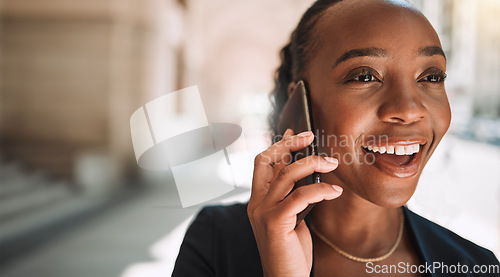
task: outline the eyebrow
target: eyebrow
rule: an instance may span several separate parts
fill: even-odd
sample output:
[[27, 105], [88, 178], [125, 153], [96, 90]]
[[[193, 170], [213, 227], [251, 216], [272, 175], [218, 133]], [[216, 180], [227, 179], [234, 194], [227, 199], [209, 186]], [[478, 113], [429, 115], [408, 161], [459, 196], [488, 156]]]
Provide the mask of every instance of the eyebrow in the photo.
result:
[[358, 57], [368, 56], [377, 57], [384, 57], [388, 56], [388, 54], [387, 50], [381, 48], [377, 48], [373, 47], [374, 48], [369, 48], [353, 49], [346, 52], [338, 58], [333, 66], [334, 67], [335, 67], [341, 63], [353, 58]]
[[[353, 58], [358, 57], [368, 56], [373, 57], [388, 57], [388, 51], [384, 49], [380, 48], [373, 47], [371, 48], [367, 48], [353, 49], [346, 52], [337, 59], [335, 63], [332, 67], [333, 68], [341, 63]], [[443, 56], [446, 61], [446, 56], [444, 52], [441, 47], [437, 46], [428, 46], [422, 48], [418, 50], [418, 55], [423, 56], [429, 56], [439, 55]]]
[[420, 49], [419, 48], [418, 54], [421, 56], [429, 56], [439, 55], [443, 56], [446, 61], [446, 56], [444, 52], [441, 47], [437, 46], [427, 46], [429, 47], [424, 47]]

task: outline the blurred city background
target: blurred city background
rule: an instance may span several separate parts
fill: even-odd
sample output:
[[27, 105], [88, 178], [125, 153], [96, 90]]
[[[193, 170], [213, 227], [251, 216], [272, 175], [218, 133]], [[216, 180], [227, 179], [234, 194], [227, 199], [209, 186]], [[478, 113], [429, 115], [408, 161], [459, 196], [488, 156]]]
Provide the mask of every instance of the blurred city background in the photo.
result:
[[[130, 136], [129, 119], [136, 109], [163, 94], [198, 84], [209, 121], [234, 123], [242, 126], [251, 157], [266, 148], [270, 142], [266, 119], [270, 107], [268, 95], [273, 86], [273, 74], [279, 63], [279, 52], [311, 0], [238, 1], [222, 0], [44, 0], [0, 0], [0, 273], [3, 277], [24, 276], [169, 276], [186, 227], [202, 205], [182, 209], [171, 173], [140, 170], [136, 162]], [[493, 251], [500, 257], [500, 16], [500, 0], [411, 0], [413, 4], [424, 12], [439, 33], [448, 59], [448, 79], [446, 84], [453, 113], [452, 126], [422, 176], [418, 189], [408, 206], [418, 213]], [[244, 201], [249, 198], [249, 189], [244, 187], [204, 204]], [[176, 106], [179, 115], [189, 109], [189, 100], [178, 96]], [[200, 184], [207, 177], [199, 174]]]

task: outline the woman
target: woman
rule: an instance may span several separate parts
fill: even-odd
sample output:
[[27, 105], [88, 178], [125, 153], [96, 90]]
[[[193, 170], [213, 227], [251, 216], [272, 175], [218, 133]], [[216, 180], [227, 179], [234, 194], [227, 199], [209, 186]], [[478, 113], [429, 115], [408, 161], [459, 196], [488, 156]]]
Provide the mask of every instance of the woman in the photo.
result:
[[[440, 276], [447, 273], [456, 276], [469, 274], [475, 265], [498, 266], [498, 261], [492, 253], [423, 218], [402, 207], [414, 193], [423, 168], [449, 127], [451, 116], [444, 85], [446, 61], [438, 36], [426, 18], [403, 1], [363, 0], [328, 1], [319, 0], [309, 8], [292, 35], [290, 44], [282, 50], [282, 64], [278, 71], [274, 93], [275, 108], [270, 124], [275, 132], [281, 109], [299, 80], [304, 80], [308, 85], [316, 131], [327, 136], [319, 141], [319, 156], [311, 156], [289, 164], [290, 153], [307, 147], [314, 139], [311, 133], [294, 134], [290, 129], [285, 132], [282, 139], [256, 157], [251, 198], [248, 205], [204, 208], [186, 234], [174, 271], [174, 276], [370, 276], [378, 275], [397, 276]], [[296, 182], [314, 172], [322, 172], [322, 182], [292, 190]], [[306, 219], [295, 228], [297, 214], [313, 203], [317, 203]]]

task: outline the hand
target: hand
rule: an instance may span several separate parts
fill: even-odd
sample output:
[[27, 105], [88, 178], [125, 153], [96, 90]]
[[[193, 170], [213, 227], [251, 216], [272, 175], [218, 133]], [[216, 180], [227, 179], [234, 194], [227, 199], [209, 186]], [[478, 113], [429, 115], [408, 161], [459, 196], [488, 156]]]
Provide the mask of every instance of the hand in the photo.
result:
[[304, 220], [295, 228], [297, 214], [303, 210], [310, 204], [333, 199], [339, 197], [342, 192], [342, 188], [324, 183], [317, 183], [299, 187], [291, 192], [296, 182], [315, 172], [326, 173], [335, 169], [339, 163], [336, 159], [329, 157], [309, 156], [290, 164], [292, 152], [305, 148], [312, 143], [314, 137], [311, 131], [293, 136], [293, 131], [289, 129], [285, 133], [282, 140], [274, 144], [255, 158], [255, 163], [252, 186], [252, 191], [247, 211], [257, 243], [265, 277], [266, 276], [298, 276], [302, 277], [309, 276], [312, 266], [312, 241], [310, 233]]

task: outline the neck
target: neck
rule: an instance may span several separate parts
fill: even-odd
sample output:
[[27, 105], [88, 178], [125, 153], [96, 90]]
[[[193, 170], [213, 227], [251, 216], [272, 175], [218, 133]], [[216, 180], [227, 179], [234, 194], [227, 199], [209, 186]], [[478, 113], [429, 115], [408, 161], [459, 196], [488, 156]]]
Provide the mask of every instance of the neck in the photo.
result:
[[373, 257], [385, 254], [393, 246], [398, 234], [400, 222], [399, 208], [387, 208], [378, 206], [362, 198], [344, 186], [344, 190], [343, 195], [335, 200], [319, 202], [310, 213], [311, 222], [317, 231], [324, 235], [331, 242], [341, 249], [352, 255], [363, 257]]

